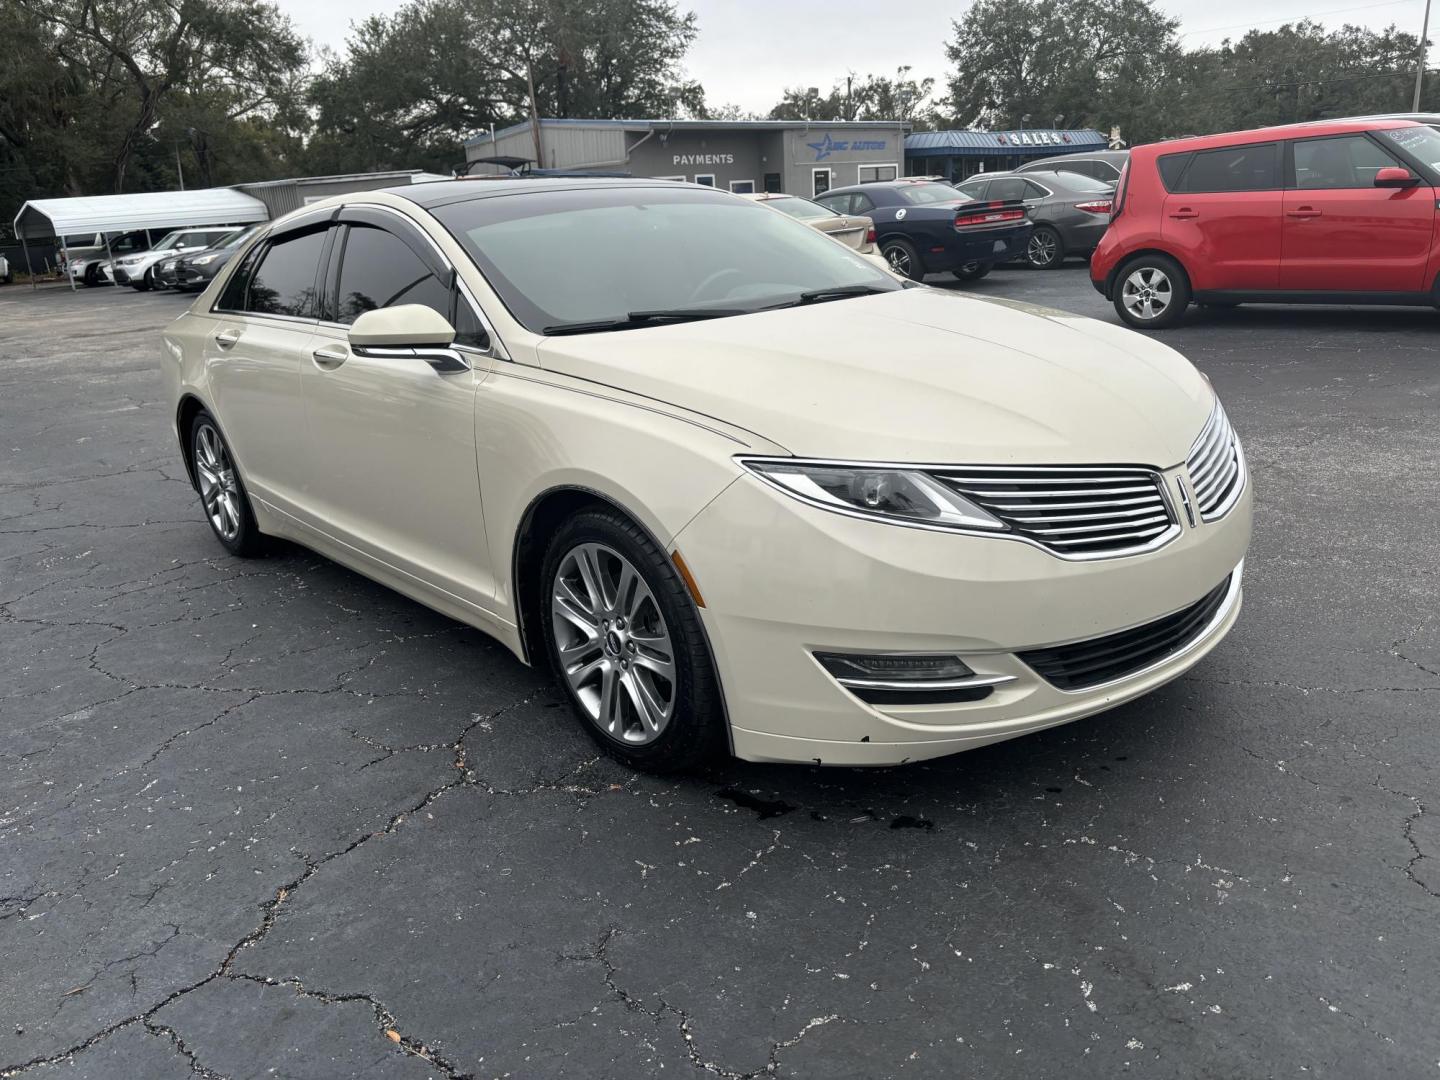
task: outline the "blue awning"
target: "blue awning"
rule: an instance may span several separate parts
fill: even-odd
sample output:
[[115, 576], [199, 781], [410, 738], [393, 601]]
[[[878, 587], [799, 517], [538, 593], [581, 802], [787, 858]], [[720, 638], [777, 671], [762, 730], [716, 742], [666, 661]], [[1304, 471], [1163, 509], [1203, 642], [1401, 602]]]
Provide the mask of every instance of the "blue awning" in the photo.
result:
[[1106, 149], [1109, 141], [1098, 132], [1090, 129], [1026, 129], [998, 132], [963, 130], [925, 131], [912, 133], [905, 138], [906, 157], [978, 157], [1003, 155], [1026, 156], [1049, 156]]

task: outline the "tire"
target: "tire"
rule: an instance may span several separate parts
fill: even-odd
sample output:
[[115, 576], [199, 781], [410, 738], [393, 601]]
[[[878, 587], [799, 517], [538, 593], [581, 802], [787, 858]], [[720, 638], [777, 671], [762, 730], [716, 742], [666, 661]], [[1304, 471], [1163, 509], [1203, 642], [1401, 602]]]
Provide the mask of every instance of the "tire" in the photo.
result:
[[594, 509], [577, 514], [556, 532], [543, 561], [538, 617], [551, 667], [584, 728], [604, 751], [635, 769], [663, 773], [692, 769], [726, 752], [726, 724], [718, 686], [705, 636], [687, 588], [669, 559], [646, 533], [614, 509]]
[[202, 409], [191, 423], [189, 442], [192, 468], [207, 520], [215, 537], [231, 554], [240, 557], [251, 557], [262, 554], [264, 543], [253, 513], [244, 484], [227, 443], [212, 415]]
[[100, 283], [98, 271], [93, 264], [86, 268], [83, 277], [83, 284], [88, 288], [98, 287]]
[[980, 280], [989, 274], [993, 268], [994, 263], [969, 262], [951, 272], [958, 280], [967, 282]]
[[1062, 264], [1066, 254], [1062, 238], [1056, 229], [1042, 225], [1034, 229], [1028, 241], [1024, 258], [1027, 264], [1034, 269], [1056, 269]]
[[925, 275], [925, 269], [919, 253], [913, 245], [904, 239], [895, 238], [885, 241], [881, 246], [881, 254], [890, 265], [893, 271], [903, 277], [916, 281], [922, 281]]
[[154, 287], [153, 271], [147, 269], [138, 280], [132, 281], [132, 287], [141, 292], [148, 291]]
[[1191, 291], [1187, 276], [1178, 262], [1168, 256], [1160, 254], [1139, 255], [1123, 264], [1115, 279], [1113, 303], [1117, 314], [1126, 325], [1138, 329], [1155, 330], [1173, 327], [1183, 319], [1191, 298]]

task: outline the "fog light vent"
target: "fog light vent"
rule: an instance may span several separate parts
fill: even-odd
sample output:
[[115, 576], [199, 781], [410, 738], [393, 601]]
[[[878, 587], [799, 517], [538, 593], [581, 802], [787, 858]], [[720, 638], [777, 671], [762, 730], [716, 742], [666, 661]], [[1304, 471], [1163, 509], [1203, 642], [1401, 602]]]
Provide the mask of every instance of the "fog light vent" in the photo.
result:
[[837, 682], [863, 701], [873, 704], [933, 704], [978, 701], [990, 695], [994, 686], [1012, 680], [1014, 676], [977, 674], [957, 656], [949, 654], [897, 653], [876, 654], [815, 652], [816, 659]]

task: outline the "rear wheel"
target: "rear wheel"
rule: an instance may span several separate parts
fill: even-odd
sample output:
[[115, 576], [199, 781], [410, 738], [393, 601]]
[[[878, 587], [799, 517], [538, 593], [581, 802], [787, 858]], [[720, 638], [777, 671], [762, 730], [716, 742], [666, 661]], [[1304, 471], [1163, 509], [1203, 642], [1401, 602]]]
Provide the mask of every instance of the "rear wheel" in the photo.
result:
[[689, 769], [721, 753], [726, 745], [723, 710], [707, 644], [689, 593], [671, 562], [647, 534], [615, 510], [584, 511], [562, 526], [549, 546], [542, 570], [546, 608], [540, 616], [551, 663], [586, 731], [606, 752], [637, 769], [665, 772]]
[[918, 281], [923, 279], [925, 272], [919, 253], [908, 241], [901, 239], [891, 239], [882, 244], [881, 252], [893, 271], [906, 278]]
[[984, 263], [976, 261], [963, 264], [952, 272], [957, 279], [967, 282], [979, 280], [989, 274], [993, 268], [993, 263]]
[[191, 424], [191, 459], [204, 510], [215, 537], [231, 554], [243, 557], [255, 556], [262, 551], [263, 539], [250, 506], [244, 485], [227, 444], [214, 419], [208, 412], [201, 410]]
[[1140, 255], [1125, 264], [1117, 276], [1113, 303], [1117, 313], [1126, 324], [1137, 329], [1162, 329], [1174, 326], [1183, 318], [1191, 297], [1191, 291], [1185, 272], [1175, 260], [1165, 255]]
[[1060, 266], [1063, 261], [1065, 253], [1062, 239], [1055, 229], [1043, 225], [1035, 228], [1027, 243], [1025, 258], [1028, 265], [1036, 269], [1052, 269]]

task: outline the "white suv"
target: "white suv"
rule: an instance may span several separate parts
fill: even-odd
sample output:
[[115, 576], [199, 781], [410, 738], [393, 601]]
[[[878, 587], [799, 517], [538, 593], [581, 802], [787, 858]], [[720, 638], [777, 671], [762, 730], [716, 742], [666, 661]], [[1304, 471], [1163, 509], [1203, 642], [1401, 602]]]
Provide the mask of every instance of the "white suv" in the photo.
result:
[[128, 284], [142, 292], [158, 285], [154, 267], [163, 258], [206, 248], [222, 237], [234, 231], [234, 226], [211, 227], [177, 230], [166, 235], [150, 250], [116, 259], [107, 268], [117, 284]]

